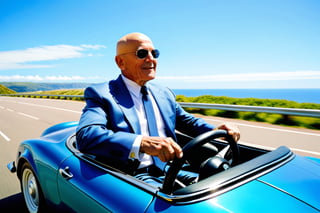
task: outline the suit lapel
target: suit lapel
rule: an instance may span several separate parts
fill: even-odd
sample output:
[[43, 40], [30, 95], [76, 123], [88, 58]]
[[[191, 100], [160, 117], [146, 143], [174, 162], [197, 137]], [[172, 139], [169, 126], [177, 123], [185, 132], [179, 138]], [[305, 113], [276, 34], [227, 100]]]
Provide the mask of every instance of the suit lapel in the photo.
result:
[[[176, 137], [174, 131], [175, 131], [174, 120], [175, 122], [175, 112], [173, 112], [172, 105], [173, 104], [169, 103], [168, 99], [164, 93], [163, 92], [163, 91], [156, 87], [151, 84], [150, 84], [149, 88], [156, 102], [163, 119], [166, 129], [166, 133], [168, 137], [172, 137], [175, 141]], [[174, 116], [174, 117], [170, 117], [170, 116]]]
[[134, 103], [133, 102], [129, 92], [122, 79], [120, 75], [118, 78], [110, 83], [111, 94], [112, 94], [115, 100], [121, 109], [123, 113], [127, 120], [128, 120], [129, 124], [133, 130], [133, 132], [137, 134], [141, 134], [140, 124], [139, 123], [138, 116], [134, 107]]
[[[117, 103], [123, 112], [131, 127], [136, 134], [141, 134], [140, 124], [138, 118], [138, 116], [134, 107], [134, 104], [131, 97], [129, 92], [122, 79], [120, 75], [118, 78], [110, 83], [110, 91], [114, 98]], [[164, 122], [165, 123], [167, 135], [175, 139], [174, 127], [171, 119], [175, 119], [167, 115], [176, 115], [173, 112], [172, 105], [168, 104], [168, 100], [163, 91], [154, 86], [150, 85], [150, 90], [155, 100], [156, 101]], [[152, 156], [154, 162], [160, 169], [164, 170], [166, 163], [161, 161], [158, 157]]]

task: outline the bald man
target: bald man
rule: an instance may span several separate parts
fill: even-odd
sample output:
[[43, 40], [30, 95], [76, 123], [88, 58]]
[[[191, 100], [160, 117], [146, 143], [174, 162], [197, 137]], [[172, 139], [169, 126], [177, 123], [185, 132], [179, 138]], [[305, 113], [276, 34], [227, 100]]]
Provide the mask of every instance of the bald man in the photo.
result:
[[[121, 72], [117, 79], [105, 83], [99, 84], [86, 88], [84, 95], [86, 101], [86, 105], [81, 116], [77, 132], [77, 146], [80, 151], [98, 156], [102, 156], [108, 159], [113, 159], [109, 162], [121, 162], [121, 169], [130, 173], [134, 174], [140, 169], [147, 168], [151, 166], [163, 170], [166, 162], [183, 156], [182, 150], [177, 141], [175, 130], [177, 130], [188, 135], [195, 137], [205, 132], [213, 130], [215, 127], [199, 118], [196, 118], [183, 110], [179, 104], [175, 101], [175, 96], [170, 89], [150, 82], [156, 77], [157, 59], [160, 53], [154, 46], [150, 38], [142, 33], [131, 33], [118, 40], [115, 60]], [[142, 86], [146, 86], [151, 101], [157, 128], [157, 135], [150, 135], [148, 125], [148, 120], [143, 106], [141, 90]], [[215, 128], [227, 130], [237, 141], [240, 137], [240, 133], [237, 127], [229, 124], [222, 124]]]

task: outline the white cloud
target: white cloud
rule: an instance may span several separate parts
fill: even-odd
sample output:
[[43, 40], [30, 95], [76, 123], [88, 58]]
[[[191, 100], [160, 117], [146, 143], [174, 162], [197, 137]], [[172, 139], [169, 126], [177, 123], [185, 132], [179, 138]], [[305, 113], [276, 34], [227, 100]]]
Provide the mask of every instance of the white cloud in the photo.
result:
[[50, 68], [54, 66], [50, 65], [42, 65], [30, 64], [26, 64], [10, 63], [0, 63], [0, 70], [4, 70], [21, 69], [32, 69], [37, 68], [35, 69], [40, 68]]
[[31, 64], [29, 63], [36, 62], [49, 61], [65, 59], [84, 57], [93, 55], [90, 53], [85, 54], [85, 52], [91, 49], [97, 50], [106, 47], [102, 45], [83, 45], [85, 44], [79, 46], [65, 45], [44, 46], [29, 48], [23, 50], [19, 50], [5, 51], [0, 52], [0, 70], [17, 69], [43, 68], [53, 67], [51, 65], [47, 65], [43, 64], [37, 65]]
[[159, 76], [158, 79], [165, 80], [179, 80], [183, 81], [202, 82], [233, 82], [256, 81], [274, 81], [293, 80], [297, 80], [320, 79], [320, 71], [294, 71], [290, 72], [279, 72], [257, 73], [250, 73], [228, 74], [209, 75], [201, 76]]
[[85, 77], [77, 76], [46, 76], [42, 77], [38, 75], [25, 75], [27, 76], [21, 75], [14, 75], [10, 76], [0, 76], [0, 81], [47, 81], [85, 81], [86, 79]]
[[81, 47], [88, 49], [98, 49], [96, 50], [103, 48], [107, 48], [103, 45], [90, 45], [82, 44]]

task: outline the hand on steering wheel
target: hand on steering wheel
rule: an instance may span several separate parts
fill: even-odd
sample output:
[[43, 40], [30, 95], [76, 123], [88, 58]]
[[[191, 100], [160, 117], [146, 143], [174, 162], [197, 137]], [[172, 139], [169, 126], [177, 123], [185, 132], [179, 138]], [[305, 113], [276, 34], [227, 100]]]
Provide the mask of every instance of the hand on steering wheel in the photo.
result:
[[232, 157], [229, 162], [233, 165], [237, 164], [239, 160], [239, 151], [238, 146], [233, 137], [228, 134], [227, 131], [223, 130], [217, 130], [213, 131], [210, 131], [202, 134], [198, 136], [189, 142], [182, 148], [183, 152], [184, 153], [182, 158], [175, 158], [172, 163], [167, 173], [164, 181], [163, 186], [161, 191], [168, 194], [171, 194], [174, 187], [174, 183], [178, 173], [181, 169], [186, 160], [193, 154], [192, 151], [210, 141], [210, 140], [223, 137], [229, 143], [228, 150], [224, 149], [217, 154], [221, 157], [225, 158], [225, 153], [229, 153], [229, 149], [232, 153]]

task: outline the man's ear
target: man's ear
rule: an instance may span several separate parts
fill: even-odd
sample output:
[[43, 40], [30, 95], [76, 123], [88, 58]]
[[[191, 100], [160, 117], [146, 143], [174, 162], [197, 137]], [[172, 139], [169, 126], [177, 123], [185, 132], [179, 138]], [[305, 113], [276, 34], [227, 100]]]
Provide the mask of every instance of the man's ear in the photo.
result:
[[121, 71], [124, 67], [124, 63], [123, 59], [119, 56], [115, 56], [115, 59], [116, 63], [120, 69]]

